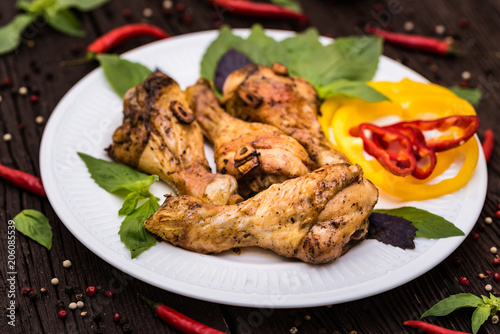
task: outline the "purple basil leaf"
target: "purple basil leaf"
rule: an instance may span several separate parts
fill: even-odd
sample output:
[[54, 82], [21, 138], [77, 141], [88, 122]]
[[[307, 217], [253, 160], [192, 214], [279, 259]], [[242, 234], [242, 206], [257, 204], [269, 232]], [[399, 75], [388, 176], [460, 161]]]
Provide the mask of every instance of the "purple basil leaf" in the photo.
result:
[[229, 49], [219, 60], [215, 72], [215, 76], [214, 80], [215, 86], [221, 93], [225, 81], [229, 74], [236, 70], [253, 63], [249, 60], [245, 54], [237, 51], [233, 49]]
[[414, 249], [415, 247], [414, 241], [415, 235], [417, 229], [410, 221], [403, 218], [387, 214], [383, 214], [374, 212], [369, 217], [370, 222], [368, 234], [368, 238], [375, 239], [383, 243], [388, 244], [405, 249]]

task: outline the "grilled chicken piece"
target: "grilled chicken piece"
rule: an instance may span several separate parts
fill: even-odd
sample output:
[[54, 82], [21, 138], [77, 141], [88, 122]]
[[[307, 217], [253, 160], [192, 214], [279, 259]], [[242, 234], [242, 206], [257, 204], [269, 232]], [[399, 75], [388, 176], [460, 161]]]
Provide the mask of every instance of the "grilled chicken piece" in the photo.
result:
[[257, 246], [271, 250], [282, 256], [296, 258], [311, 264], [325, 263], [334, 260], [344, 253], [353, 245], [364, 238], [367, 232], [369, 216], [378, 198], [378, 189], [363, 177], [359, 165], [337, 164], [325, 166], [309, 174], [274, 185], [251, 198], [236, 205], [209, 205], [191, 196], [168, 197], [157, 212], [146, 221], [145, 228], [177, 246], [200, 253], [217, 253], [237, 247]]
[[232, 204], [242, 200], [237, 191], [237, 181], [231, 176], [211, 173], [209, 165], [205, 156], [203, 135], [194, 115], [190, 109], [184, 93], [173, 79], [158, 71], [152, 74], [141, 84], [129, 90], [124, 97], [124, 117], [123, 124], [114, 132], [113, 141], [107, 152], [111, 158], [146, 173], [155, 174], [172, 187], [178, 195], [190, 195], [200, 199], [205, 203], [214, 204]]
[[283, 65], [276, 63], [271, 67], [256, 65], [248, 65], [231, 73], [227, 78], [223, 87], [223, 95], [221, 102], [228, 113], [243, 120], [263, 123], [273, 125], [294, 138], [305, 147], [317, 167], [329, 164], [344, 163], [349, 161], [342, 153], [335, 151], [324, 133], [318, 120], [319, 97], [314, 87], [305, 79], [288, 75], [287, 69]]
[[293, 138], [285, 134], [273, 126], [260, 123], [249, 123], [236, 118], [226, 113], [221, 107], [208, 81], [200, 78], [196, 84], [187, 88], [186, 92], [187, 98], [205, 135], [214, 145], [214, 154], [217, 170], [222, 173], [234, 176], [239, 182], [239, 190], [246, 198], [267, 188], [271, 185], [277, 183], [309, 173], [315, 166], [304, 147]]

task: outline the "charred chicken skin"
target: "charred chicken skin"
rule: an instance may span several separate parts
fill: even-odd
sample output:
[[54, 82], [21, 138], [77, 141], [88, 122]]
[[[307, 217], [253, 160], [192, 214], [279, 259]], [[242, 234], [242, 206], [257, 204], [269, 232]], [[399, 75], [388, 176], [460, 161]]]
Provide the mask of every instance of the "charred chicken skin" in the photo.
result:
[[334, 149], [326, 137], [317, 118], [320, 99], [314, 87], [305, 79], [289, 75], [287, 69], [283, 65], [276, 63], [271, 67], [256, 65], [248, 65], [231, 73], [227, 78], [223, 87], [223, 96], [221, 101], [225, 106], [228, 113], [236, 117], [247, 121], [258, 122], [273, 125], [302, 144], [318, 167], [328, 164], [345, 163], [349, 160], [342, 154]]
[[307, 263], [316, 264], [330, 262], [344, 253], [354, 244], [363, 239], [367, 232], [369, 216], [378, 198], [378, 189], [363, 177], [359, 165], [337, 164], [325, 166], [303, 176], [274, 185], [251, 198], [236, 205], [211, 205], [191, 196], [168, 197], [157, 212], [146, 221], [145, 228], [173, 244], [195, 252], [206, 253], [217, 253], [237, 247], [257, 246], [271, 250], [282, 256], [299, 259]]
[[237, 182], [231, 175], [212, 174], [204, 152], [203, 135], [194, 115], [190, 109], [184, 93], [180, 88], [177, 82], [163, 73], [156, 71], [146, 78], [143, 83], [129, 90], [124, 97], [124, 117], [122, 125], [114, 132], [112, 145], [108, 148], [108, 155], [116, 161], [130, 166], [144, 172], [157, 175], [164, 181], [170, 185], [178, 195], [191, 195], [205, 203], [220, 204], [231, 204], [242, 200], [237, 191]]
[[314, 167], [314, 162], [310, 159], [306, 150], [293, 138], [285, 134], [273, 126], [260, 123], [250, 123], [236, 118], [226, 113], [220, 106], [208, 80], [200, 79], [196, 84], [187, 88], [186, 93], [187, 97], [205, 136], [214, 144], [214, 154], [217, 170], [222, 173], [226, 173], [235, 177], [239, 182], [240, 193], [247, 197], [266, 189], [271, 185], [277, 183], [309, 173]]

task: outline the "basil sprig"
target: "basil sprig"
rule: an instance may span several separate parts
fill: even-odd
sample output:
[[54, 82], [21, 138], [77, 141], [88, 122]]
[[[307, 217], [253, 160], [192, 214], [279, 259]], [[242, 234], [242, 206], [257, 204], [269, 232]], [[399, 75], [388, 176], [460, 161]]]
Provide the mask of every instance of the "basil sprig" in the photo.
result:
[[425, 210], [412, 207], [401, 207], [394, 209], [375, 209], [374, 212], [391, 215], [403, 218], [409, 220], [417, 229], [415, 237], [432, 238], [444, 238], [456, 236], [463, 236], [464, 232], [462, 231], [453, 224], [442, 217], [431, 213]]
[[13, 218], [15, 225], [16, 230], [20, 232], [24, 235], [36, 241], [43, 246], [50, 250], [52, 246], [52, 240], [53, 236], [52, 229], [46, 216], [42, 213], [36, 210], [27, 209], [21, 212]]
[[249, 37], [245, 39], [233, 34], [230, 28], [226, 27], [221, 28], [218, 36], [208, 48], [203, 56], [201, 64], [201, 76], [210, 80], [214, 80], [215, 70], [219, 60], [229, 49], [234, 49], [243, 53], [254, 63], [268, 66], [275, 62], [281, 63], [287, 67], [290, 74], [307, 79], [317, 90], [322, 99], [337, 95], [360, 98], [370, 102], [377, 102], [389, 99], [365, 83], [372, 79], [377, 69], [379, 60], [382, 50], [382, 39], [370, 36], [337, 38], [334, 42], [325, 46], [320, 42], [318, 32], [313, 28], [279, 42], [266, 35], [263, 27], [257, 24], [252, 27]]
[[472, 330], [474, 334], [476, 334], [484, 322], [491, 316], [495, 315], [500, 310], [500, 298], [496, 297], [491, 293], [489, 297], [483, 296], [479, 297], [469, 293], [463, 293], [459, 294], [456, 294], [442, 300], [433, 306], [422, 315], [421, 318], [432, 316], [444, 316], [449, 314], [456, 310], [467, 307], [471, 307], [475, 308], [472, 317]]
[[144, 228], [144, 223], [151, 215], [157, 211], [159, 207], [158, 203], [159, 199], [149, 192], [149, 188], [159, 177], [155, 175], [149, 175], [138, 172], [127, 166], [113, 162], [95, 158], [89, 155], [79, 152], [78, 154], [85, 163], [92, 178], [99, 186], [108, 192], [118, 195], [124, 198], [124, 203], [117, 214], [126, 216], [122, 223], [119, 231], [120, 239], [131, 252], [131, 257], [135, 258], [143, 252], [156, 244], [156, 237]]
[[108, 2], [110, 0], [35, 0], [33, 1], [17, 0], [17, 8], [25, 12], [15, 16], [11, 22], [0, 28], [0, 55], [5, 54], [14, 50], [18, 47], [22, 40], [22, 34], [27, 27], [41, 17], [43, 22], [47, 22], [51, 27], [63, 33], [72, 36], [81, 37], [85, 36], [85, 32], [81, 27], [80, 21], [70, 9], [73, 8], [83, 11], [90, 11]]

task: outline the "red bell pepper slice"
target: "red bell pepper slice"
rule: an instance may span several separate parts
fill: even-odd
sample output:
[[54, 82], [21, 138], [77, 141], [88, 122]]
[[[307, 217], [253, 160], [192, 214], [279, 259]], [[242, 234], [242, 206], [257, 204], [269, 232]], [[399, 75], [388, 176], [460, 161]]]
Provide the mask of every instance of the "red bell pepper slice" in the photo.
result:
[[403, 122], [395, 124], [393, 126], [411, 127], [415, 128], [422, 132], [425, 136], [427, 131], [429, 133], [428, 138], [425, 139], [426, 146], [432, 149], [436, 152], [440, 152], [459, 146], [464, 143], [475, 134], [479, 127], [480, 122], [478, 116], [452, 116], [434, 120], [420, 120], [408, 122]]
[[364, 150], [375, 158], [389, 171], [396, 175], [403, 176], [411, 174], [415, 170], [417, 163], [413, 150], [413, 146], [411, 140], [405, 135], [399, 132], [377, 126], [373, 124], [365, 123], [361, 123], [353, 135], [358, 135], [363, 140]]
[[416, 128], [409, 126], [401, 126], [396, 124], [383, 127], [385, 129], [396, 131], [405, 135], [410, 139], [413, 145], [413, 153], [417, 161], [415, 169], [412, 173], [412, 176], [418, 179], [425, 179], [431, 175], [435, 167], [437, 160], [437, 158], [434, 150], [426, 146], [425, 136]]

